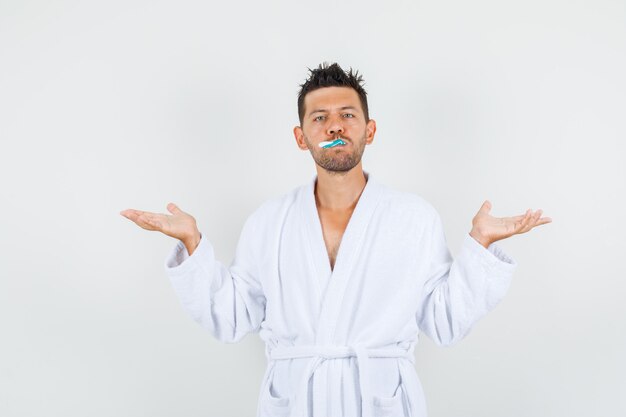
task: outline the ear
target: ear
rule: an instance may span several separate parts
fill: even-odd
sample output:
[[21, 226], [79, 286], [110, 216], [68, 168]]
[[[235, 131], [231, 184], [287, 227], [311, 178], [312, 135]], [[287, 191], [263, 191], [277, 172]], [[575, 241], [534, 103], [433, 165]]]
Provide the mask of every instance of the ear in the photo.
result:
[[304, 134], [301, 127], [299, 126], [295, 126], [293, 130], [296, 142], [298, 147], [302, 150], [308, 150], [308, 147], [304, 139]]
[[375, 120], [371, 119], [367, 122], [366, 129], [366, 144], [368, 145], [372, 143], [373, 141], [376, 130], [376, 124]]

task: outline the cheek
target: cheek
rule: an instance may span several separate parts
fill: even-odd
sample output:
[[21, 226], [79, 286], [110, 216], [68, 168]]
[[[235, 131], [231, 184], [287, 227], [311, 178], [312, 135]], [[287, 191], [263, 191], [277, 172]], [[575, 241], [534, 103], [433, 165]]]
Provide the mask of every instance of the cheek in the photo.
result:
[[366, 125], [361, 122], [357, 120], [353, 120], [351, 119], [344, 124], [352, 129], [365, 129]]
[[311, 126], [307, 131], [306, 136], [311, 139], [317, 138], [325, 135], [325, 131], [323, 127], [319, 126]]

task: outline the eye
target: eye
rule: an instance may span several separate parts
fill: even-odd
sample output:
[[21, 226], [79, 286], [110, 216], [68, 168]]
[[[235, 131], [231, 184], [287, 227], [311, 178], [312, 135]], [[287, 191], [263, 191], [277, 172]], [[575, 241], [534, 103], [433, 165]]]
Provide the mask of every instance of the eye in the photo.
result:
[[314, 118], [314, 121], [318, 121], [318, 119], [323, 117], [325, 116], [318, 116]]
[[350, 116], [350, 118], [354, 118], [354, 115], [349, 113], [343, 114], [346, 116]]

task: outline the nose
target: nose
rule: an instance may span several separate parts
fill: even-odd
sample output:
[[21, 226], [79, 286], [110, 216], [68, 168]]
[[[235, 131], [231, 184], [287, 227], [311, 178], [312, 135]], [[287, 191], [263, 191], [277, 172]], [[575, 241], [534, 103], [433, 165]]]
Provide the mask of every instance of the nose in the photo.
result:
[[344, 131], [340, 116], [339, 118], [334, 117], [336, 118], [330, 117], [327, 129], [327, 133], [329, 136], [333, 136], [339, 133], [343, 133]]

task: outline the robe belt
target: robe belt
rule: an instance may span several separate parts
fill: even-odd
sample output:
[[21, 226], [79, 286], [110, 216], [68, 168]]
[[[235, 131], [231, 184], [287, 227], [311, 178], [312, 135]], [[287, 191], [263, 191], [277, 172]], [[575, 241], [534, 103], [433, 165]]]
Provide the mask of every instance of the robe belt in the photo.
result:
[[414, 363], [414, 343], [407, 349], [399, 347], [381, 348], [368, 348], [362, 345], [348, 346], [326, 346], [320, 345], [300, 346], [277, 346], [268, 350], [268, 358], [272, 360], [289, 359], [310, 357], [314, 358], [304, 372], [295, 396], [295, 402], [291, 417], [307, 417], [308, 411], [308, 387], [310, 379], [319, 365], [325, 360], [329, 359], [344, 358], [356, 356], [359, 376], [359, 384], [362, 407], [362, 417], [373, 417], [373, 399], [370, 388], [371, 377], [369, 359], [377, 357], [384, 358], [403, 357]]

